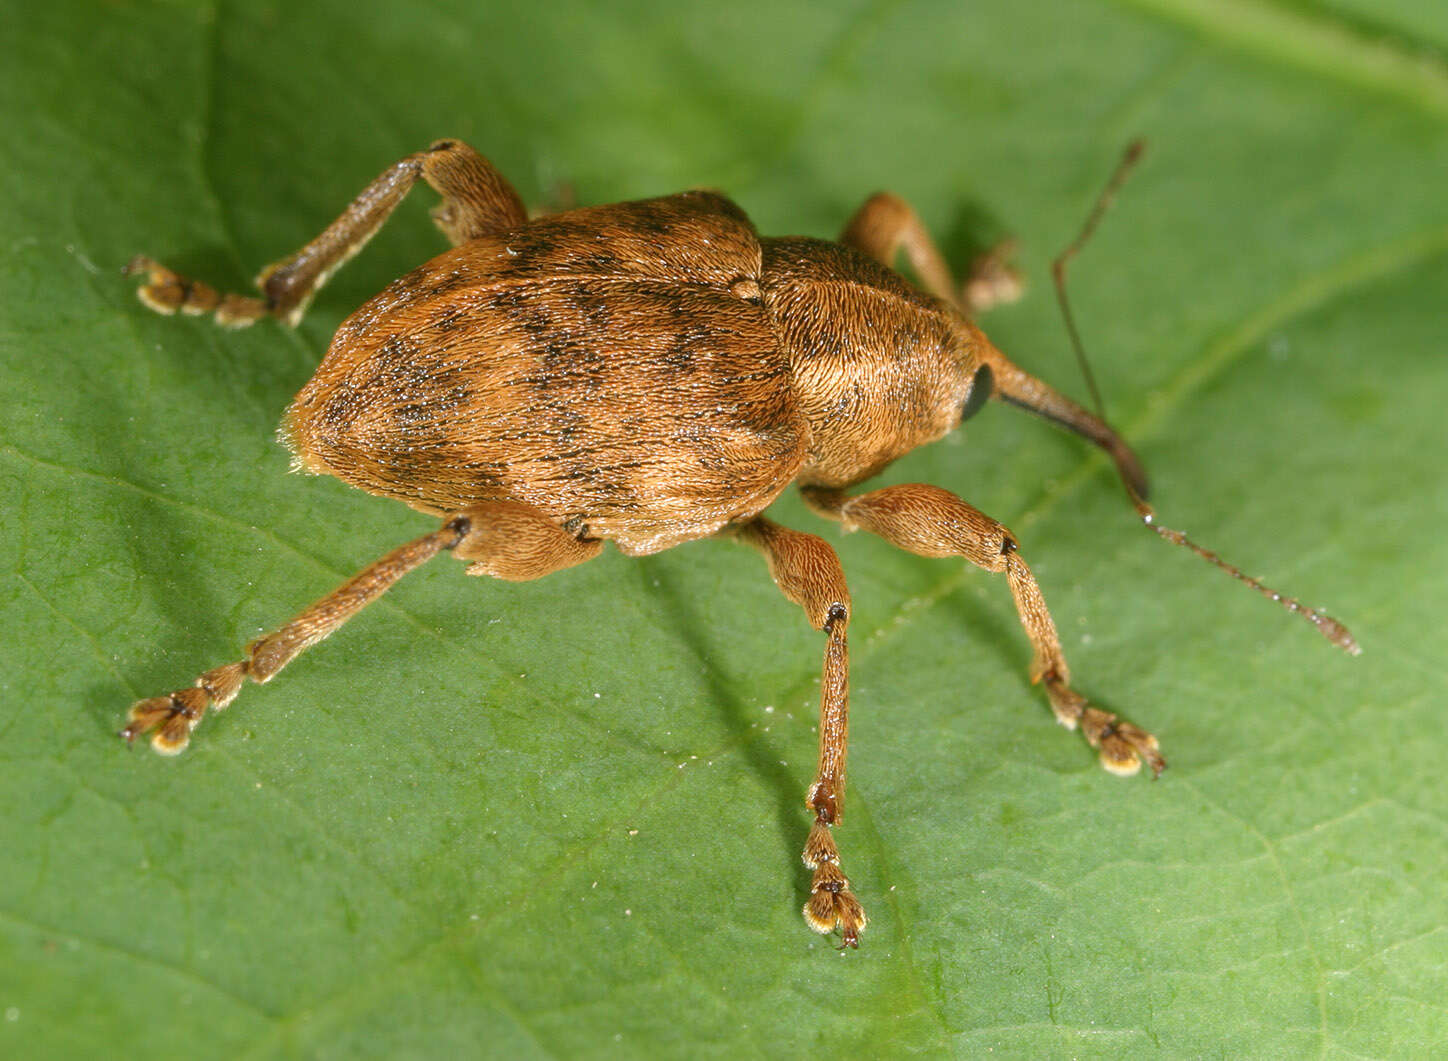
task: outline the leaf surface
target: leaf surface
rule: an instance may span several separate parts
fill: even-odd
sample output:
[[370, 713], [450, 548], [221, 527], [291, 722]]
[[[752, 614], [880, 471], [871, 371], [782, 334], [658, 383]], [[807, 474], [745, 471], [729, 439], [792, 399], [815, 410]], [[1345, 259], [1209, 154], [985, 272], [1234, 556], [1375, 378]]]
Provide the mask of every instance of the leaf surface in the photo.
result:
[[[319, 4], [55, 3], [17, 14], [0, 88], [0, 425], [0, 601], [7, 627], [0, 664], [0, 1054], [19, 1057], [862, 1056], [1417, 1056], [1448, 1038], [1443, 671], [1448, 570], [1443, 304], [1448, 285], [1448, 35], [1436, 4], [1246, 3], [611, 5]], [[1350, 660], [1296, 622], [1137, 529], [1106, 464], [1076, 440], [998, 406], [881, 477], [948, 487], [1016, 530], [1052, 606], [1079, 689], [1157, 733], [1172, 766], [1158, 783], [1110, 778], [1025, 679], [1030, 654], [1001, 579], [819, 526], [789, 494], [774, 514], [837, 542], [855, 600], [849, 813], [837, 839], [872, 920], [859, 952], [837, 955], [798, 918], [821, 643], [745, 549], [704, 541], [641, 560], [602, 559], [526, 586], [481, 582], [438, 560], [266, 687], [250, 687], [174, 761], [113, 739], [127, 703], [183, 684], [430, 522], [331, 480], [291, 476], [273, 427], [350, 308], [442, 247], [422, 191], [327, 289], [296, 333], [267, 322], [241, 333], [148, 314], [118, 270], [138, 250], [231, 289], [317, 232], [376, 171], [440, 136], [460, 136], [489, 154], [529, 201], [609, 202], [706, 185], [728, 189], [766, 233], [830, 236], [868, 192], [887, 187], [908, 197], [959, 263], [980, 240], [1015, 235], [1032, 292], [982, 322], [999, 346], [1031, 371], [1081, 393], [1046, 279], [1125, 142], [1147, 136], [1150, 155], [1073, 271], [1073, 298], [1111, 414], [1151, 468], [1161, 518], [1353, 626], [1366, 652]]]

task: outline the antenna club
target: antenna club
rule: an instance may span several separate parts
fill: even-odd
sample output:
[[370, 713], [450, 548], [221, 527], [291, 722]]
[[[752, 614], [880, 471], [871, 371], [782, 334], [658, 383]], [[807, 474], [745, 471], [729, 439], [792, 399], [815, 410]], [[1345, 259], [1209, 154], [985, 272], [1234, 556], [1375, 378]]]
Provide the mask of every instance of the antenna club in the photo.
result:
[[1308, 617], [1323, 635], [1335, 645], [1353, 656], [1358, 656], [1362, 654], [1362, 649], [1348, 629], [1342, 624], [1331, 617], [1319, 612], [1312, 612]]

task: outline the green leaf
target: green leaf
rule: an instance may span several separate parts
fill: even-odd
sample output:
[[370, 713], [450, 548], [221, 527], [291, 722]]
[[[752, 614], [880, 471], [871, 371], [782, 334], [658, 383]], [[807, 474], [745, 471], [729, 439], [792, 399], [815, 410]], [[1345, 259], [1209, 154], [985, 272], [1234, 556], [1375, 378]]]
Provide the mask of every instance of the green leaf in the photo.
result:
[[[1304, 2], [733, 4], [104, 4], [56, 0], [12, 13], [0, 90], [0, 472], [4, 710], [0, 714], [0, 1054], [13, 1057], [342, 1057], [1423, 1056], [1447, 1039], [1444, 675], [1448, 565], [1443, 342], [1448, 271], [1448, 28], [1431, 0]], [[324, 293], [296, 333], [268, 322], [241, 333], [147, 313], [119, 268], [139, 250], [231, 290], [318, 231], [374, 173], [438, 136], [461, 136], [490, 155], [532, 203], [572, 190], [583, 203], [721, 186], [769, 233], [832, 234], [866, 194], [886, 186], [908, 197], [958, 261], [973, 241], [1015, 234], [1032, 292], [982, 322], [1007, 355], [1070, 391], [1081, 392], [1046, 277], [1128, 138], [1148, 137], [1148, 158], [1073, 271], [1073, 298], [1111, 414], [1151, 468], [1161, 518], [1352, 626], [1366, 650], [1351, 660], [1294, 620], [1137, 528], [1108, 466], [1078, 440], [998, 405], [880, 479], [944, 485], [1015, 529], [1051, 603], [1080, 690], [1158, 734], [1172, 766], [1158, 783], [1111, 778], [1045, 708], [1003, 580], [858, 536], [837, 539], [855, 600], [849, 813], [837, 839], [871, 921], [859, 951], [838, 954], [799, 920], [821, 642], [746, 549], [704, 541], [638, 561], [615, 554], [529, 585], [492, 584], [439, 559], [274, 681], [204, 722], [186, 754], [168, 761], [114, 739], [128, 702], [180, 686], [431, 522], [332, 480], [291, 476], [273, 426], [351, 307], [442, 247], [422, 191]], [[777, 517], [837, 541], [788, 494]]]

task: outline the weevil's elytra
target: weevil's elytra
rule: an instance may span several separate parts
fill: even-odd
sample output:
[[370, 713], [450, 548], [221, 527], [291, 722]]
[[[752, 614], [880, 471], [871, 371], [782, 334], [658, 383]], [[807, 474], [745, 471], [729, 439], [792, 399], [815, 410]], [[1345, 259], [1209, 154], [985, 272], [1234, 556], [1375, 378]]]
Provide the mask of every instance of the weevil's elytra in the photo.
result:
[[[760, 514], [793, 481], [816, 513], [925, 557], [959, 557], [1005, 577], [1035, 655], [1031, 670], [1063, 726], [1081, 729], [1107, 769], [1125, 775], [1166, 765], [1152, 734], [1091, 704], [1074, 689], [1051, 616], [1015, 537], [1001, 524], [940, 487], [915, 483], [850, 493], [902, 454], [941, 437], [992, 399], [1022, 407], [1084, 436], [1111, 455], [1139, 513], [1149, 526], [1304, 615], [1341, 648], [1357, 650], [1342, 624], [1268, 589], [1156, 521], [1138, 458], [1108, 424], [1007, 360], [973, 323], [974, 312], [1019, 290], [1015, 275], [988, 256], [960, 287], [909, 205], [887, 193], [867, 199], [837, 241], [760, 237], [741, 209], [720, 193], [702, 192], [569, 211], [529, 221], [518, 195], [490, 163], [461, 141], [443, 140], [385, 170], [318, 238], [260, 274], [261, 298], [221, 294], [142, 257], [128, 268], [148, 274], [139, 298], [157, 312], [213, 313], [220, 324], [241, 327], [269, 315], [294, 325], [327, 277], [363, 246], [420, 177], [443, 196], [432, 216], [454, 247], [388, 286], [342, 323], [319, 369], [286, 411], [282, 431], [300, 466], [442, 518], [440, 528], [390, 552], [282, 627], [249, 645], [242, 660], [207, 671], [189, 688], [132, 705], [123, 737], [149, 732], [158, 752], [179, 754], [207, 708], [225, 709], [247, 679], [264, 682], [420, 564], [447, 550], [467, 563], [466, 573], [524, 582], [590, 560], [610, 541], [627, 555], [644, 555], [707, 536], [731, 536], [759, 550], [780, 589], [825, 636], [817, 771], [806, 798], [813, 817], [802, 859], [813, 873], [806, 922], [854, 947], [867, 919], [842, 870], [833, 830], [844, 819], [850, 595], [838, 557], [824, 539], [777, 525]], [[889, 268], [903, 249], [925, 290]]]

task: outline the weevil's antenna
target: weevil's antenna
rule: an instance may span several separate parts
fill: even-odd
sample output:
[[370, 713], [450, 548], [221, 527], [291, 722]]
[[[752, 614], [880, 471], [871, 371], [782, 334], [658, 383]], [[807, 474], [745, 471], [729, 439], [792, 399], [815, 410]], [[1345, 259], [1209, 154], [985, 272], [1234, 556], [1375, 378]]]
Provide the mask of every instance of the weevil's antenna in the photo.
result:
[[1218, 554], [1197, 544], [1181, 532], [1164, 526], [1157, 522], [1154, 510], [1137, 492], [1130, 481], [1124, 480], [1127, 491], [1144, 524], [1169, 543], [1185, 547], [1200, 557], [1293, 613], [1300, 615], [1315, 626], [1331, 643], [1353, 655], [1361, 655], [1361, 648], [1344, 624], [1323, 612], [1305, 605], [1298, 600], [1274, 590], [1221, 558]]
[[1113, 203], [1118, 192], [1142, 156], [1146, 145], [1144, 139], [1136, 139], [1129, 143], [1109, 181], [1100, 194], [1075, 240], [1062, 251], [1052, 263], [1052, 271], [1058, 302], [1072, 347], [1090, 392], [1096, 413], [1104, 420], [1104, 404], [1084, 350], [1070, 306], [1066, 286], [1066, 267], [1089, 240], [1102, 219]]
[[1267, 586], [1228, 563], [1215, 553], [1198, 545], [1181, 532], [1161, 525], [1147, 500], [1148, 482], [1140, 462], [1130, 447], [1108, 423], [1039, 379], [1031, 376], [1008, 359], [981, 334], [977, 332], [981, 355], [993, 372], [994, 398], [1024, 409], [1090, 440], [1111, 456], [1128, 495], [1143, 523], [1166, 541], [1184, 547], [1287, 609], [1304, 617], [1335, 645], [1355, 655], [1361, 651], [1347, 628], [1331, 617]]
[[1076, 238], [1054, 261], [1052, 268], [1059, 306], [1074, 350], [1095, 404], [1097, 417], [1010, 366], [998, 366], [997, 377], [1004, 398], [1086, 436], [1112, 454], [1126, 490], [1143, 523], [1170, 544], [1182, 546], [1244, 584], [1313, 624], [1331, 643], [1355, 656], [1362, 650], [1348, 629], [1339, 620], [1269, 587], [1176, 530], [1160, 524], [1146, 497], [1146, 478], [1133, 452], [1105, 421], [1102, 401], [1073, 317], [1066, 290], [1066, 268], [1094, 232], [1121, 187], [1142, 156], [1146, 143], [1141, 139], [1131, 141]]

